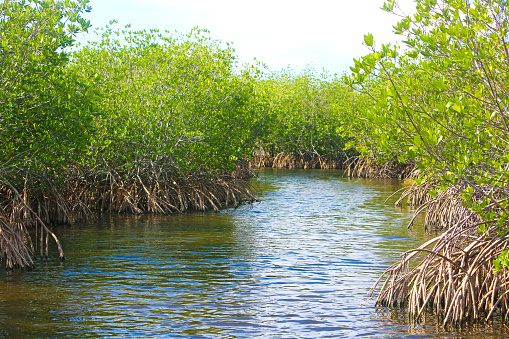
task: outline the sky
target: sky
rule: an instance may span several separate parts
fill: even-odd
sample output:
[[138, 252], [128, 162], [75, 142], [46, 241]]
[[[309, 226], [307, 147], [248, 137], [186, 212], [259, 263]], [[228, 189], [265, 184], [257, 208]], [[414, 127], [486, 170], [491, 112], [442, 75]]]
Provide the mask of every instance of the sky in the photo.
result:
[[[277, 71], [289, 66], [299, 71], [309, 65], [319, 71], [324, 69], [331, 73], [341, 74], [349, 70], [353, 63], [353, 58], [358, 58], [370, 52], [363, 43], [363, 34], [372, 33], [378, 46], [384, 43], [397, 41], [398, 37], [392, 33], [392, 27], [398, 20], [398, 16], [382, 11], [383, 0], [191, 0], [91, 0], [92, 12], [83, 16], [90, 21], [93, 27], [88, 34], [77, 40], [81, 42], [93, 39], [92, 32], [94, 27], [103, 27], [112, 19], [118, 20], [120, 25], [132, 24], [134, 29], [148, 29], [152, 28], [187, 33], [194, 27], [208, 29], [213, 37], [224, 42], [231, 42], [241, 63], [252, 63], [254, 58], [264, 63], [272, 70]], [[400, 0], [400, 6], [404, 13], [408, 14], [412, 12], [413, 0]]]

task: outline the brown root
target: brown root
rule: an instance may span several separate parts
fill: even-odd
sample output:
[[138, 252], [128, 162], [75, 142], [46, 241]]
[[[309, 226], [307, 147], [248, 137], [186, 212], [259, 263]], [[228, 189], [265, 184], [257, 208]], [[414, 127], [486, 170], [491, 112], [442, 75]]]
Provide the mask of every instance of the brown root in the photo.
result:
[[[503, 269], [495, 274], [493, 261], [508, 245], [508, 237], [502, 237], [497, 233], [498, 227], [488, 227], [487, 231], [479, 234], [475, 220], [477, 216], [471, 212], [453, 227], [417, 248], [403, 254], [401, 261], [389, 267], [376, 284], [371, 292], [384, 280], [376, 302], [377, 306], [407, 306], [412, 319], [416, 321], [423, 320], [427, 311], [433, 312], [441, 318], [444, 325], [459, 325], [466, 321], [471, 322], [490, 321], [495, 314], [505, 315], [509, 310], [509, 270]], [[414, 268], [410, 269], [412, 260], [420, 260]]]
[[348, 177], [370, 178], [379, 179], [389, 179], [393, 178], [404, 179], [411, 178], [416, 169], [416, 165], [412, 163], [408, 164], [396, 163], [386, 163], [380, 164], [366, 158], [358, 157], [352, 157], [346, 160], [345, 165]]
[[278, 168], [301, 169], [344, 169], [344, 158], [334, 158], [323, 156], [304, 154], [290, 154], [280, 153], [274, 156], [272, 156], [267, 154], [255, 156], [249, 163], [250, 167], [261, 168]]
[[[506, 318], [509, 312], [509, 269], [503, 268], [495, 273], [494, 261], [503, 251], [507, 250], [509, 238], [500, 229], [497, 217], [492, 220], [483, 220], [479, 214], [472, 211], [467, 207], [462, 197], [466, 184], [452, 185], [434, 197], [428, 193], [437, 186], [439, 182], [426, 182], [420, 185], [414, 184], [406, 189], [396, 204], [400, 204], [406, 198], [409, 205], [420, 206], [415, 215], [425, 210], [425, 223], [428, 230], [445, 230], [444, 232], [417, 248], [404, 253], [401, 260], [387, 269], [374, 286], [371, 294], [383, 280], [381, 289], [376, 302], [377, 306], [394, 306], [407, 307], [413, 321], [421, 321], [431, 311], [441, 319], [444, 325], [460, 326], [466, 322], [476, 323], [490, 321], [498, 314]], [[483, 211], [493, 216], [501, 215], [502, 210], [499, 202], [507, 199], [507, 188], [488, 185], [475, 187], [473, 193], [468, 197], [470, 202], [479, 206], [483, 198], [490, 197], [491, 203], [483, 203]], [[412, 269], [412, 263], [416, 263]]]
[[59, 240], [49, 228], [49, 224], [70, 224], [86, 220], [92, 215], [94, 210], [134, 213], [147, 213], [168, 214], [193, 210], [217, 210], [228, 207], [236, 207], [243, 202], [257, 201], [254, 188], [241, 177], [250, 177], [254, 174], [244, 166], [239, 164], [236, 172], [217, 175], [191, 175], [184, 177], [159, 176], [157, 180], [151, 179], [149, 175], [143, 178], [137, 175], [128, 179], [116, 173], [101, 174], [101, 177], [81, 174], [70, 176], [75, 179], [60, 181], [58, 185], [50, 180], [31, 181], [29, 186], [26, 182], [19, 190], [6, 181], [0, 182], [0, 258], [8, 269], [19, 268], [29, 268], [34, 265], [33, 257], [38, 251], [41, 257], [48, 257], [51, 237], [56, 244], [62, 260], [64, 256]]
[[[57, 237], [47, 226], [39, 214], [30, 207], [34, 200], [34, 195], [25, 190], [21, 193], [8, 183], [0, 189], [3, 198], [0, 204], [0, 248], [4, 265], [8, 269], [33, 267], [34, 264], [32, 258], [39, 243], [40, 257], [48, 256], [49, 248], [49, 237], [51, 236], [57, 245], [61, 259], [63, 260], [64, 256], [61, 245]], [[41, 242], [35, 241], [35, 248], [29, 230], [30, 228], [34, 228]]]
[[[400, 197], [394, 205], [399, 206], [403, 204], [406, 199], [408, 206], [419, 207], [415, 213], [415, 216], [421, 212], [425, 212], [425, 226], [427, 230], [437, 230], [450, 228], [460, 222], [465, 214], [469, 214], [469, 209], [465, 206], [465, 202], [462, 198], [462, 194], [466, 186], [461, 184], [451, 185], [446, 190], [439, 193], [434, 197], [428, 193], [439, 185], [439, 181], [426, 181], [419, 185], [415, 183], [404, 189]], [[499, 199], [503, 199], [508, 193], [504, 188], [487, 185], [478, 187], [471, 197], [471, 201], [475, 203], [480, 203], [489, 194], [492, 198]], [[496, 204], [486, 205], [485, 211], [496, 212], [497, 210]], [[482, 220], [479, 216], [476, 218], [472, 217], [472, 222], [481, 224]]]
[[222, 208], [237, 206], [244, 201], [252, 202], [257, 200], [252, 186], [244, 180], [228, 175], [210, 176], [212, 177], [196, 178], [192, 177], [171, 179], [155, 182], [146, 182], [139, 178], [135, 180], [114, 180], [97, 185], [90, 185], [88, 189], [91, 196], [89, 203], [92, 209], [96, 210], [135, 213], [147, 213], [168, 214], [190, 210], [212, 210], [217, 211]]

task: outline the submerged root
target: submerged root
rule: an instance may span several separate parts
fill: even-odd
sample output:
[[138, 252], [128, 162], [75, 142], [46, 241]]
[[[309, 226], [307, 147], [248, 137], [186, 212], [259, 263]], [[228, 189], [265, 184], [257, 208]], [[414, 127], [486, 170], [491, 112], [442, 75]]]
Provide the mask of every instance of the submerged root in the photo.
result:
[[[462, 220], [442, 234], [432, 239], [416, 249], [408, 251], [403, 254], [401, 261], [389, 267], [376, 283], [371, 292], [384, 280], [376, 302], [377, 306], [407, 306], [412, 319], [416, 321], [423, 320], [427, 311], [432, 311], [441, 318], [444, 325], [450, 324], [459, 325], [464, 322], [490, 321], [496, 313], [505, 317], [509, 311], [509, 270], [505, 269], [494, 273], [494, 258], [508, 247], [508, 238], [499, 236], [497, 227], [488, 227], [487, 231], [479, 235], [477, 228], [478, 224], [474, 223], [476, 216], [470, 211]], [[411, 269], [411, 261], [421, 259], [417, 266]]]

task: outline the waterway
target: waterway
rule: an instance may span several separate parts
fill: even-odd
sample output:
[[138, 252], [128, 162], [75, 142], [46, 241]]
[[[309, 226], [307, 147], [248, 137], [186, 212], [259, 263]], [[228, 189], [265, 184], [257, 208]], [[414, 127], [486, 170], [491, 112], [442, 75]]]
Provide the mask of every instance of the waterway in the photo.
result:
[[387, 180], [347, 179], [338, 171], [265, 169], [253, 180], [262, 202], [216, 213], [194, 213], [168, 216], [103, 214], [92, 223], [69, 226], [56, 230], [66, 253], [66, 262], [60, 262], [55, 251], [49, 260], [39, 260], [33, 272], [0, 272], [0, 336], [11, 338], [90, 338], [104, 337], [127, 338], [377, 338], [505, 338], [509, 332], [498, 322], [488, 327], [446, 330], [431, 321], [424, 325], [410, 326], [404, 313], [375, 308], [367, 293], [381, 273], [405, 251], [423, 242], [427, 237], [419, 225], [406, 229], [413, 211], [384, 204], [384, 200], [401, 186], [400, 182]]

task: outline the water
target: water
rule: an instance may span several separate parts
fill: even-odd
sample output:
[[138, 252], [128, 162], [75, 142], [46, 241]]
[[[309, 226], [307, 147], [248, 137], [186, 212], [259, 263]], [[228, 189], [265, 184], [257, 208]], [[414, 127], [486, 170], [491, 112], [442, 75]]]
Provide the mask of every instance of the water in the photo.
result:
[[49, 261], [39, 261], [35, 271], [2, 273], [0, 277], [0, 336], [12, 338], [160, 337], [175, 338], [374, 338], [394, 337], [415, 338], [505, 338], [508, 332], [499, 324], [484, 328], [447, 331], [432, 322], [416, 328], [409, 325], [404, 313], [375, 309], [374, 301], [366, 294], [380, 274], [405, 251], [423, 242], [426, 237], [419, 226], [408, 231], [407, 225], [411, 218], [411, 211], [384, 205], [384, 200], [401, 186], [397, 181], [347, 179], [338, 171], [262, 170], [255, 182], [263, 202], [218, 213], [195, 213], [171, 216], [148, 216], [102, 215], [95, 224], [77, 225], [57, 230], [68, 260], [62, 264], [55, 252]]

